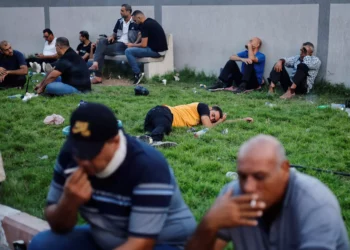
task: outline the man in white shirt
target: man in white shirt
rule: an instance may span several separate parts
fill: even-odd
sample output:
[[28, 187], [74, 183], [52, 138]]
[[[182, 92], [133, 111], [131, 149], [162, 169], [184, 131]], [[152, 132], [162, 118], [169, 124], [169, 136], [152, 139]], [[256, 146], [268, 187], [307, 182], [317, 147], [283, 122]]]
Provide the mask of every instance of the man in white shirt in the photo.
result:
[[133, 20], [132, 15], [131, 17], [132, 9], [129, 4], [123, 4], [120, 11], [121, 17], [117, 22], [114, 28], [113, 33], [110, 37], [100, 39], [97, 44], [96, 49], [94, 56], [94, 61], [92, 65], [89, 69], [95, 71], [95, 77], [90, 81], [94, 84], [102, 83], [102, 70], [104, 63], [104, 56], [107, 55], [112, 56], [124, 54], [127, 47], [126, 44], [131, 43], [135, 43], [139, 42], [140, 38], [139, 33], [139, 27]]
[[35, 63], [35, 62], [39, 64], [46, 63], [54, 63], [58, 58], [55, 45], [56, 45], [56, 38], [53, 33], [50, 29], [47, 28], [43, 30], [43, 37], [45, 40], [44, 48], [42, 53], [38, 54], [36, 53], [34, 58], [30, 58], [26, 59], [28, 67], [32, 67], [33, 63]]

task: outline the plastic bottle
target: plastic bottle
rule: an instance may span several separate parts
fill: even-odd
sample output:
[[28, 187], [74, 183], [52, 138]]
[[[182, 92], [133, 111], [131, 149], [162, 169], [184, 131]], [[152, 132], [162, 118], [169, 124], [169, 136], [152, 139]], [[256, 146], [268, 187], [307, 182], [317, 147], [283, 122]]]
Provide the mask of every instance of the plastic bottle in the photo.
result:
[[15, 94], [17, 95], [8, 96], [9, 99], [13, 99], [20, 98], [23, 96], [20, 94]]
[[338, 104], [332, 103], [331, 106], [332, 109], [336, 109], [345, 110], [345, 104]]
[[277, 105], [269, 102], [265, 102], [265, 105], [272, 108], [272, 107], [276, 107]]
[[209, 131], [209, 128], [204, 128], [206, 129], [203, 129], [199, 131], [194, 133], [194, 137], [197, 138], [198, 138], [203, 135], [208, 131]]
[[226, 173], [226, 177], [232, 179], [233, 180], [237, 180], [238, 178], [238, 174], [236, 172], [232, 172], [230, 171]]

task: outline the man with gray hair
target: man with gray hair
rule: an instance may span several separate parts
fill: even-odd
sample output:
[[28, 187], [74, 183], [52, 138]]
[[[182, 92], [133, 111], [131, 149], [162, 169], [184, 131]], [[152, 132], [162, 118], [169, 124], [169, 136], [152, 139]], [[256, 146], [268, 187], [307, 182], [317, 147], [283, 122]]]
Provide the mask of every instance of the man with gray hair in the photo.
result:
[[4, 40], [0, 42], [0, 88], [6, 88], [23, 87], [26, 81], [26, 76], [28, 72], [28, 68], [25, 61], [24, 57], [22, 53], [16, 50], [14, 50], [9, 42]]
[[232, 241], [236, 250], [266, 250], [270, 249], [287, 250], [349, 250], [349, 244], [348, 237], [337, 199], [331, 191], [321, 182], [316, 178], [291, 170], [282, 145], [276, 138], [266, 135], [258, 135], [245, 142], [239, 150], [237, 168], [239, 179], [228, 184], [222, 189], [220, 196], [212, 207], [203, 218], [194, 235], [187, 245], [186, 250], [219, 250], [224, 249], [228, 242]]
[[[269, 88], [269, 93], [273, 94], [277, 83], [280, 82], [280, 83], [285, 93], [279, 98], [284, 99], [288, 99], [292, 98], [296, 94], [305, 94], [309, 92], [312, 88], [320, 67], [321, 66], [321, 62], [317, 56], [313, 56], [314, 49], [314, 45], [310, 42], [306, 42], [302, 44], [300, 50], [300, 54], [298, 55], [286, 58], [281, 58], [275, 65], [272, 70], [268, 79], [270, 85]], [[285, 67], [289, 68], [293, 68], [291, 75], [289, 75]]]
[[62, 95], [78, 93], [87, 91], [91, 90], [90, 73], [86, 64], [84, 60], [70, 47], [68, 39], [64, 37], [59, 37], [56, 41], [56, 50], [60, 58], [55, 65], [55, 68], [46, 76], [42, 82], [38, 84], [35, 88], [38, 94], [45, 92], [46, 94], [55, 95]]
[[139, 26], [135, 23], [131, 15], [132, 11], [132, 7], [128, 4], [122, 4], [120, 12], [121, 18], [117, 20], [117, 22], [113, 30], [113, 34], [107, 38], [103, 38], [99, 39], [94, 56], [94, 61], [92, 65], [89, 69], [95, 71], [95, 77], [90, 81], [94, 84], [102, 83], [102, 70], [104, 63], [104, 55], [113, 56], [124, 54], [127, 47], [127, 44], [132, 43], [130, 44], [136, 43], [141, 39], [138, 36], [139, 30]]

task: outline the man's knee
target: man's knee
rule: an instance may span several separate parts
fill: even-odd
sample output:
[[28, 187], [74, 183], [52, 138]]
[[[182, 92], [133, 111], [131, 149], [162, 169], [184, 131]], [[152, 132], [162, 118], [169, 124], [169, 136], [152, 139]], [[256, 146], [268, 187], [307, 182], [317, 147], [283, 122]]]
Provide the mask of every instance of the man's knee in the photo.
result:
[[300, 63], [299, 65], [298, 63], [297, 70], [300, 70], [304, 72], [304, 73], [308, 73], [309, 69], [307, 65], [303, 63]]
[[41, 250], [50, 249], [54, 246], [54, 242], [50, 242], [50, 234], [52, 234], [52, 232], [50, 231], [43, 231], [45, 232], [41, 232], [34, 236], [29, 245], [29, 246], [28, 250]]
[[106, 38], [100, 38], [98, 41], [98, 45], [102, 44], [106, 44], [107, 46], [108, 42], [108, 39]]

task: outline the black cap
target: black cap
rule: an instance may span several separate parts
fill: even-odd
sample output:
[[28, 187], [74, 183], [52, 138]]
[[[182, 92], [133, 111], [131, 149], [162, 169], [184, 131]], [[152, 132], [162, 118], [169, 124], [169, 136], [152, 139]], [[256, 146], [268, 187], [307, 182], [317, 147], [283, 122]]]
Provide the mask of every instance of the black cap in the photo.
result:
[[73, 155], [80, 159], [91, 160], [101, 152], [102, 148], [107, 141], [117, 135], [118, 133], [117, 119], [112, 110], [102, 104], [92, 103], [88, 103], [79, 106], [72, 114], [70, 122], [70, 133], [68, 138], [68, 142], [72, 147], [73, 151]]

